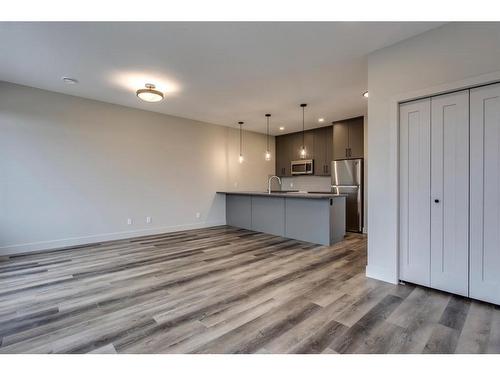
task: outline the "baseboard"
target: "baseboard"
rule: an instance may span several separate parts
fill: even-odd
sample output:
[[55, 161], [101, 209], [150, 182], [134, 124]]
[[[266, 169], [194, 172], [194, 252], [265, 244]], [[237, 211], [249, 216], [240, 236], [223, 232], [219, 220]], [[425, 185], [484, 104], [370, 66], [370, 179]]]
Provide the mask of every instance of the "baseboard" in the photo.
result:
[[367, 277], [379, 280], [393, 284], [398, 284], [398, 278], [394, 273], [387, 269], [374, 266], [367, 265], [366, 269], [366, 273], [365, 273]]
[[0, 256], [12, 255], [33, 252], [83, 245], [106, 241], [118, 240], [142, 236], [159, 234], [194, 229], [198, 229], [221, 225], [225, 225], [225, 222], [201, 222], [199, 223], [186, 224], [180, 225], [142, 229], [138, 230], [99, 234], [86, 236], [52, 240], [10, 245], [0, 247]]

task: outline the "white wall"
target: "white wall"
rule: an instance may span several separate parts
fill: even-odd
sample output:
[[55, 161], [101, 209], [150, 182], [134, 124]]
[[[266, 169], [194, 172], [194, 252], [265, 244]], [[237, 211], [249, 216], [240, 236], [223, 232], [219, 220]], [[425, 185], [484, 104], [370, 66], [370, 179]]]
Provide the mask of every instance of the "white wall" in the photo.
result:
[[[246, 162], [242, 164], [237, 163], [239, 140], [237, 130], [209, 124], [6, 83], [0, 81], [0, 255], [10, 253], [57, 247], [153, 233], [221, 224], [225, 224], [225, 205], [223, 197], [215, 195], [215, 191], [233, 188], [236, 183], [240, 189], [265, 189], [267, 176], [274, 173], [274, 163], [263, 160], [267, 140], [263, 134], [244, 132], [244, 150]], [[146, 224], [145, 216], [152, 216], [152, 224]], [[133, 225], [127, 225], [127, 218], [133, 218]], [[270, 143], [274, 154], [274, 137]], [[196, 219], [197, 211], [202, 215]]]
[[368, 157], [370, 161], [368, 172], [368, 202], [368, 224], [369, 230], [367, 275], [391, 282], [397, 282], [398, 189], [397, 178], [398, 136], [397, 127], [392, 120], [395, 115], [391, 109], [391, 102], [394, 98], [409, 92], [421, 90], [436, 86], [442, 86], [483, 74], [500, 71], [500, 23], [451, 23], [375, 52], [369, 56], [368, 73], [368, 88], [370, 93], [368, 111], [369, 124], [368, 129]]
[[368, 116], [366, 113], [364, 116], [364, 135], [363, 142], [364, 142], [363, 149], [364, 153], [363, 168], [363, 211], [363, 233], [368, 234], [368, 156], [369, 158], [368, 151]]

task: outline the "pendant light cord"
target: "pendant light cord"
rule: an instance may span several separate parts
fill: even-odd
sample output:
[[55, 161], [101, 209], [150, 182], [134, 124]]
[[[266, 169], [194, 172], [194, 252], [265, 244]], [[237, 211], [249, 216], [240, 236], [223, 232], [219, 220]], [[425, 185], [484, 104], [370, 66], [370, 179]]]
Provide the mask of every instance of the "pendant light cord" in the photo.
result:
[[305, 106], [302, 106], [303, 114], [303, 132], [302, 136], [303, 140], [302, 144], [302, 148], [305, 149]]
[[269, 117], [271, 116], [267, 116], [267, 152], [269, 152]]

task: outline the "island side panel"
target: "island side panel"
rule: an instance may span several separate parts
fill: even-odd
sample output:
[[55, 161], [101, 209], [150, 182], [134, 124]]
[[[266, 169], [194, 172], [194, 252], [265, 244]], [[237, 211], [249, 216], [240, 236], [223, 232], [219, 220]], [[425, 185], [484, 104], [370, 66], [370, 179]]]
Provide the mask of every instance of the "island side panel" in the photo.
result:
[[252, 225], [251, 216], [252, 218], [251, 196], [243, 195], [232, 195], [226, 194], [226, 219], [227, 225], [252, 230]]
[[280, 236], [285, 236], [285, 198], [279, 197], [268, 197], [252, 196], [252, 230]]
[[330, 199], [331, 203], [330, 210], [331, 208], [330, 230], [331, 236], [330, 243], [333, 244], [343, 240], [346, 233], [346, 197], [337, 197]]
[[330, 245], [330, 199], [312, 199], [290, 198], [285, 198], [285, 237], [325, 245]]

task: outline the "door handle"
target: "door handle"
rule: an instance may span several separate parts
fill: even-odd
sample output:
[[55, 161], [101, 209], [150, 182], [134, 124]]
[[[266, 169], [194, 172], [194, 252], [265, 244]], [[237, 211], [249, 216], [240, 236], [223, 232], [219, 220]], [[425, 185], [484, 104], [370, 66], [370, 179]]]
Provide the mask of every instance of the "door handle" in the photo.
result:
[[438, 203], [441, 201], [438, 199], [434, 199], [434, 203]]

